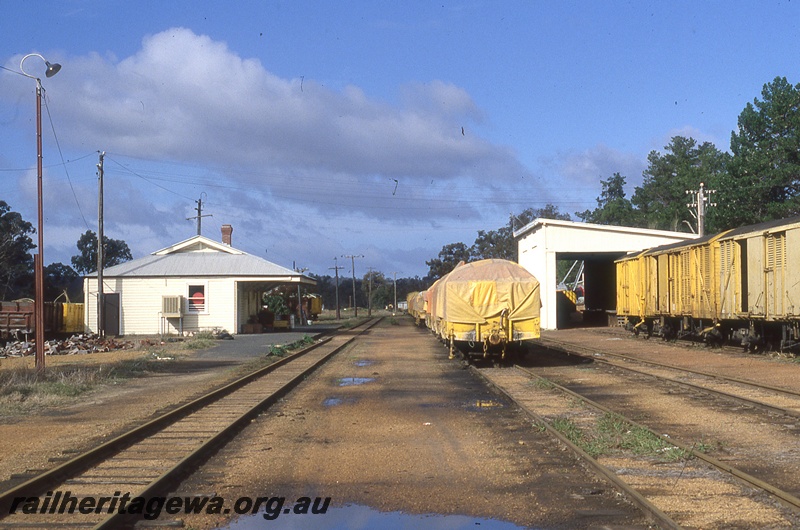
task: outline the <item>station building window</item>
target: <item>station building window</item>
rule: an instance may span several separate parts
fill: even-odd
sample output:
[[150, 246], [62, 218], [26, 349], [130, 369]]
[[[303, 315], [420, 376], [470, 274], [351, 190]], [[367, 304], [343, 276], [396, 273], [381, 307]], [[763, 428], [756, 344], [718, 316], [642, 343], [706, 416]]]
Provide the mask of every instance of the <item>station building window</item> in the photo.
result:
[[207, 309], [206, 286], [203, 284], [188, 285], [187, 301], [188, 300], [187, 308], [189, 313], [203, 314], [208, 312]]

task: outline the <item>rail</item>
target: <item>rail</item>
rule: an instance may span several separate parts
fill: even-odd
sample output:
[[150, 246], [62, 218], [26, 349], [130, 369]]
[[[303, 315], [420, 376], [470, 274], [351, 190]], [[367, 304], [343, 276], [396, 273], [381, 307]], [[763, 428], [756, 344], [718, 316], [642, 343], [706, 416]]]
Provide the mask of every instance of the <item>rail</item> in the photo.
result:
[[[9, 518], [9, 512], [15, 498], [32, 497], [54, 490], [66, 481], [100, 468], [116, 458], [131, 460], [139, 457], [143, 461], [152, 461], [153, 445], [174, 449], [176, 436], [189, 441], [202, 440], [202, 444], [170, 457], [158, 450], [159, 459], [171, 462], [150, 467], [140, 463], [140, 472], [144, 477], [146, 469], [152, 470], [145, 486], [112, 475], [101, 483], [117, 483], [116, 489], [125, 489], [124, 484], [132, 485], [137, 497], [155, 496], [168, 491], [169, 486], [194, 469], [249, 422], [256, 415], [279, 399], [305, 379], [311, 373], [362, 334], [380, 322], [380, 317], [366, 322], [355, 328], [345, 330], [278, 361], [244, 376], [191, 402], [152, 420], [21, 484], [0, 494], [0, 518]], [[84, 526], [98, 528], [119, 528], [134, 525], [136, 518], [124, 513], [115, 513], [100, 521], [70, 521], [70, 526]], [[33, 522], [34, 514], [28, 514], [19, 524], [30, 526]], [[157, 436], [166, 435], [166, 441], [159, 441]], [[111, 473], [107, 469], [97, 474]], [[143, 456], [133, 457], [132, 452]]]

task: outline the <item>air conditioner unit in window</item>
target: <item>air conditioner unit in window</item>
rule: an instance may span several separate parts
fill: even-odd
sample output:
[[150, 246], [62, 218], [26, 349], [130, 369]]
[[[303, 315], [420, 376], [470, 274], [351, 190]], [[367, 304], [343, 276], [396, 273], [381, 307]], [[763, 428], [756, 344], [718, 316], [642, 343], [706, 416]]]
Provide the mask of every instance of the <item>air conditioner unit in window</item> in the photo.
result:
[[176, 295], [174, 296], [162, 296], [162, 315], [167, 318], [171, 318], [182, 317], [184, 310], [184, 296]]

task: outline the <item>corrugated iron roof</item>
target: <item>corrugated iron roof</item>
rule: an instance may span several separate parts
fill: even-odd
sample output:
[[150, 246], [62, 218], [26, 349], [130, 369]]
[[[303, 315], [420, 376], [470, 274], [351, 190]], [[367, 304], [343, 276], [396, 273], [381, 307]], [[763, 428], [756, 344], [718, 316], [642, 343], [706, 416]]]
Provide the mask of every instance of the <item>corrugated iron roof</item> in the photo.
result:
[[[213, 248], [220, 244], [201, 236], [195, 237], [147, 256], [104, 269], [103, 278], [123, 277], [246, 277], [283, 279], [287, 281], [300, 281], [304, 283], [317, 283], [313, 279], [259, 257], [251, 255], [235, 249], [221, 249]], [[95, 272], [88, 277], [97, 277]]]

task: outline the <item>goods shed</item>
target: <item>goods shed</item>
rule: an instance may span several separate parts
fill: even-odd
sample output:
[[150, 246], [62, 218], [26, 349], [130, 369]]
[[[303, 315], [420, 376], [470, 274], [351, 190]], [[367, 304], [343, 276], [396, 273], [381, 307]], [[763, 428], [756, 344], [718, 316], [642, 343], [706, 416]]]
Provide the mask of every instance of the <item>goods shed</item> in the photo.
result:
[[615, 287], [616, 283], [614, 261], [626, 254], [657, 246], [699, 237], [695, 234], [636, 228], [538, 218], [513, 233], [518, 245], [518, 262], [540, 281], [542, 306], [541, 317], [541, 329], [558, 329], [557, 260], [584, 260], [585, 306], [588, 314], [598, 314], [605, 322], [605, 314], [613, 314], [616, 309]]

